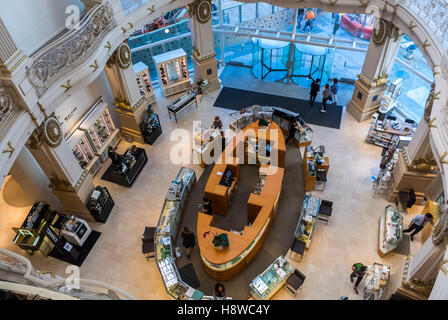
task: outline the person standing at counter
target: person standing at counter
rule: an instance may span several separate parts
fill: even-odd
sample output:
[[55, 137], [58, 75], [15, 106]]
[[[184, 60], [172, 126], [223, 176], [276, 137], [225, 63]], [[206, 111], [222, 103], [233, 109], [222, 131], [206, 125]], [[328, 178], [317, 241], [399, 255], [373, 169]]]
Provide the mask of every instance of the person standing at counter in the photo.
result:
[[410, 237], [412, 242], [413, 240], [415, 235], [422, 230], [425, 225], [429, 222], [430, 224], [434, 226], [434, 222], [432, 214], [428, 213], [424, 215], [418, 215], [414, 217], [409, 225], [408, 229], [404, 230], [403, 229], [403, 233], [407, 233], [413, 231]]
[[221, 130], [223, 126], [222, 121], [221, 121], [219, 116], [216, 116], [213, 123], [211, 127], [213, 129], [217, 129]]
[[212, 207], [211, 202], [206, 196], [205, 198], [204, 196], [202, 205], [203, 209], [202, 209], [204, 213], [211, 215], [212, 215]]
[[220, 130], [221, 138], [222, 151], [223, 153], [226, 147], [226, 143], [225, 134], [223, 130]]
[[117, 147], [115, 147], [109, 146], [108, 152], [108, 156], [112, 161], [113, 165], [117, 167], [123, 161], [123, 157], [117, 153]]
[[226, 296], [225, 292], [225, 288], [223, 284], [221, 283], [216, 283], [214, 291], [214, 299], [217, 300], [225, 300]]
[[188, 259], [190, 259], [191, 249], [195, 247], [196, 243], [195, 240], [195, 236], [191, 230], [186, 226], [185, 226], [183, 231], [181, 235], [183, 241], [182, 245], [185, 247]]
[[297, 119], [291, 121], [289, 125], [289, 134], [285, 141], [286, 146], [291, 138], [295, 139], [295, 133], [298, 129], [299, 131], [299, 124]]
[[367, 272], [367, 266], [366, 266], [361, 263], [356, 263], [352, 265], [352, 269], [353, 271], [350, 276], [350, 279], [352, 283], [354, 282], [354, 278], [358, 278], [357, 279], [354, 286], [354, 290], [357, 295], [358, 293], [358, 292], [357, 288], [364, 276]]

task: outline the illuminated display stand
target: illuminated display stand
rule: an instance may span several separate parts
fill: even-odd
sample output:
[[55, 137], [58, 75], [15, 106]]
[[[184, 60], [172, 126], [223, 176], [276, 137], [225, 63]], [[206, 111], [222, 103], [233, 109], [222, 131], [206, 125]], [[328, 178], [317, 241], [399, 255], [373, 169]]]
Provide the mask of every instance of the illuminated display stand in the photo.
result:
[[187, 57], [185, 51], [181, 49], [171, 51], [153, 57], [155, 64], [156, 64], [161, 86], [165, 96], [169, 96], [186, 90], [191, 88], [191, 84], [188, 70]]

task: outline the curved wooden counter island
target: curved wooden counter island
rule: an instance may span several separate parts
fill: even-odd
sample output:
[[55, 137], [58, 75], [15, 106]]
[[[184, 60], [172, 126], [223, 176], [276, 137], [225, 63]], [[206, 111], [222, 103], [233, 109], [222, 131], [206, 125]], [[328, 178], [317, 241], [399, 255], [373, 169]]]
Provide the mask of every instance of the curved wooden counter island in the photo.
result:
[[[251, 155], [247, 151], [247, 140], [253, 138], [267, 140], [271, 147], [271, 153], [278, 151], [278, 166], [257, 163], [260, 167], [260, 175], [266, 175], [260, 194], [251, 193], [247, 207], [247, 223], [241, 235], [211, 226], [214, 216], [198, 212], [197, 231], [198, 243], [203, 264], [207, 273], [216, 280], [225, 280], [231, 278], [246, 267], [261, 247], [277, 211], [282, 185], [284, 171], [283, 167], [286, 149], [284, 136], [280, 128], [275, 123], [270, 122], [266, 130], [258, 131], [258, 121], [247, 126], [234, 138], [233, 143], [228, 146], [221, 157], [222, 163], [216, 164], [211, 173], [205, 189], [205, 194], [212, 202], [213, 214], [226, 215], [232, 193], [239, 181], [239, 169], [240, 163], [246, 164], [248, 159]], [[222, 250], [215, 248], [212, 242], [214, 234], [227, 233], [230, 246]], [[234, 184], [229, 188], [219, 184], [222, 174], [226, 169], [230, 169], [236, 179]], [[243, 156], [237, 157], [237, 150], [244, 142], [244, 161], [239, 161]], [[272, 134], [275, 129], [278, 134]]]

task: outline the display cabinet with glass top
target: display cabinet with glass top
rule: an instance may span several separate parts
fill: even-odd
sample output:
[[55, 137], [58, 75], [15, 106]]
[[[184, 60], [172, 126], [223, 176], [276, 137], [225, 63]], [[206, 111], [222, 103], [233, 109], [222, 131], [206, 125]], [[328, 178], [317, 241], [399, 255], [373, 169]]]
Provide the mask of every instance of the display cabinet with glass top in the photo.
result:
[[293, 273], [295, 268], [291, 264], [287, 262], [283, 256], [280, 256], [261, 274], [254, 279], [250, 284], [250, 293], [253, 298], [257, 300], [266, 300], [271, 298], [285, 283], [288, 277]]
[[390, 267], [379, 263], [375, 263], [368, 267], [366, 276], [364, 278], [365, 287], [363, 297], [364, 300], [380, 300], [384, 297], [384, 293], [386, 290], [390, 280]]
[[401, 215], [392, 205], [388, 205], [385, 209], [379, 220], [379, 232], [378, 249], [378, 253], [383, 256], [395, 249], [398, 245], [402, 238], [403, 232], [403, 219]]
[[310, 246], [312, 237], [317, 220], [318, 215], [321, 201], [321, 198], [316, 196], [311, 193], [306, 193], [304, 197], [303, 205], [297, 226], [295, 231], [295, 235], [296, 239], [305, 243], [307, 250]]

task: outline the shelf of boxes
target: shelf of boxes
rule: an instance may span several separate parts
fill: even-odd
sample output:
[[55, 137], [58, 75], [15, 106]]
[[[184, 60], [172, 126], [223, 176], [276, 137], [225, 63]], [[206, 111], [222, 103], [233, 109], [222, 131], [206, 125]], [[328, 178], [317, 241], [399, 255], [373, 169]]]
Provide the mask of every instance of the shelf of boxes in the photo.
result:
[[188, 69], [186, 52], [181, 48], [179, 49], [164, 53], [153, 57], [155, 63], [157, 67], [160, 82], [164, 95], [167, 96], [181, 92], [191, 88], [191, 84]]
[[148, 105], [152, 104], [156, 101], [156, 97], [151, 83], [151, 80], [148, 66], [142, 62], [139, 62], [135, 64], [134, 63], [133, 67], [139, 89], [141, 96], [146, 96], [146, 98]]

